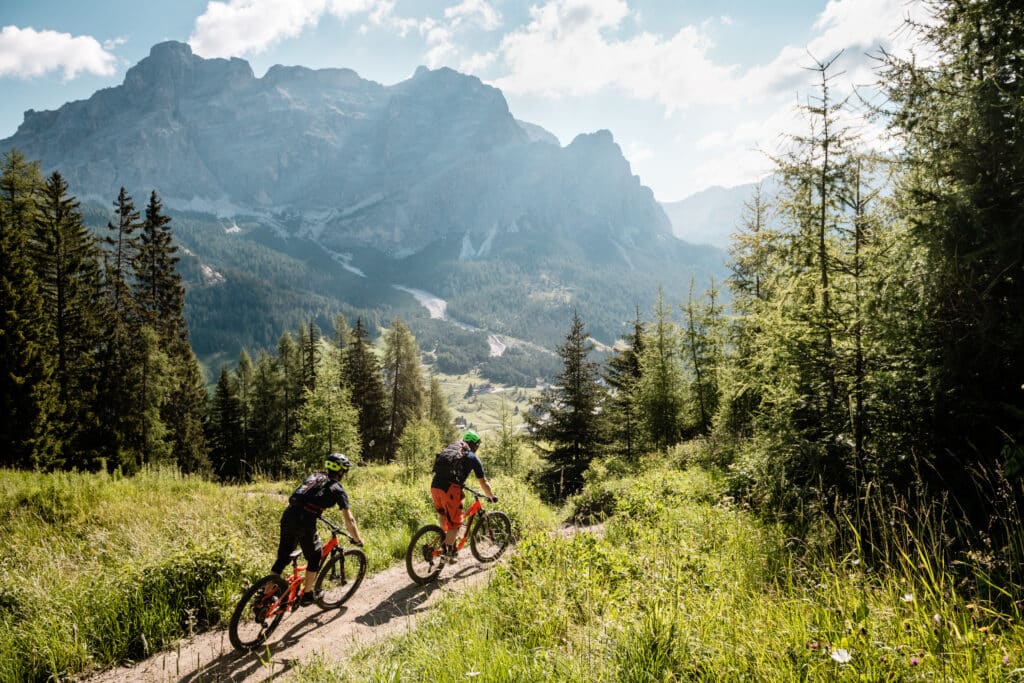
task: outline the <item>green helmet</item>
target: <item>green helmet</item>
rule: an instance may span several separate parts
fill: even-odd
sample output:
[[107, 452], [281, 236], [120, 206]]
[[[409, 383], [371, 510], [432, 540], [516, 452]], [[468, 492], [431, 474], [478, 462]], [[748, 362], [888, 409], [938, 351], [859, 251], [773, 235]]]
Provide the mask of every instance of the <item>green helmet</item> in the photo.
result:
[[471, 445], [477, 445], [481, 443], [481, 437], [473, 431], [471, 430], [466, 432], [463, 436], [463, 441]]

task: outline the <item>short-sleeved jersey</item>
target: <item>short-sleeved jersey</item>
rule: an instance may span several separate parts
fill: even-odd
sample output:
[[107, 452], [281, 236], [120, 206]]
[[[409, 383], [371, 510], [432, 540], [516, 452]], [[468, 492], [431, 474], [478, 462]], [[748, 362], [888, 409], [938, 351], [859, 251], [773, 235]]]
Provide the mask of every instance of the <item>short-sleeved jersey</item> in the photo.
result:
[[450, 479], [441, 474], [435, 474], [431, 483], [431, 488], [435, 488], [443, 490], [447, 490], [452, 483], [462, 486], [471, 472], [478, 478], [484, 478], [485, 475], [482, 463], [478, 456], [470, 450], [459, 462]]
[[327, 509], [335, 505], [344, 510], [350, 508], [347, 493], [339, 481], [331, 481], [314, 494], [306, 497], [302, 501], [298, 501], [291, 507], [297, 507], [312, 515], [318, 515]]

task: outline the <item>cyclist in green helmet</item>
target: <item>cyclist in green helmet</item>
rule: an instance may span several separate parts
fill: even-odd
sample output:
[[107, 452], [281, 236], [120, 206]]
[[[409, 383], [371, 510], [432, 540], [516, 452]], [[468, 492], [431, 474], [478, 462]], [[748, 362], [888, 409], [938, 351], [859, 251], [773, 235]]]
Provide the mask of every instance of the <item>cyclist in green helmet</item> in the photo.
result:
[[289, 505], [282, 515], [280, 523], [281, 532], [277, 558], [271, 570], [273, 574], [280, 574], [290, 561], [290, 554], [296, 545], [300, 546], [308, 565], [300, 602], [305, 605], [312, 604], [318, 596], [314, 595], [314, 587], [321, 560], [321, 545], [316, 530], [317, 519], [326, 509], [336, 505], [342, 510], [342, 516], [349, 533], [358, 545], [363, 545], [355, 520], [350, 511], [348, 496], [340, 481], [342, 477], [351, 467], [349, 459], [341, 453], [331, 453], [325, 457], [324, 472], [311, 473], [289, 498]]
[[474, 473], [481, 488], [492, 503], [497, 501], [485, 475], [482, 463], [476, 453], [481, 444], [481, 437], [472, 430], [465, 432], [462, 438], [445, 447], [436, 457], [433, 470], [434, 474], [431, 484], [431, 496], [440, 521], [441, 528], [446, 531], [445, 550], [448, 562], [455, 563], [457, 551], [455, 547], [460, 525], [463, 520], [463, 485], [470, 473]]

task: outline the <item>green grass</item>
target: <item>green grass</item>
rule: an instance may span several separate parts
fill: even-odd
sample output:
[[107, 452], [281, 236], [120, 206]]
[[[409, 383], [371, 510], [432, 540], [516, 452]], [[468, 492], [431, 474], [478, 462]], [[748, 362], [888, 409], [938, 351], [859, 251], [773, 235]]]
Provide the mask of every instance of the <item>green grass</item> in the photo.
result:
[[907, 531], [893, 530], [905, 548], [904, 561], [884, 570], [866, 568], [856, 555], [800, 560], [780, 528], [763, 524], [722, 495], [721, 477], [698, 471], [654, 470], [608, 486], [612, 511], [601, 536], [582, 534], [567, 539], [544, 532], [527, 534], [487, 587], [449, 598], [411, 633], [360, 652], [346, 663], [319, 660], [297, 668], [291, 681], [533, 681], [661, 681], [684, 680], [729, 681], [991, 681], [1024, 680], [1024, 632], [1017, 613], [999, 613], [992, 604], [961, 594], [968, 587], [926, 551], [916, 552], [917, 542]]
[[[101, 474], [38, 474], [1, 470], [0, 475], [0, 532], [6, 540], [0, 552], [0, 681], [54, 680], [136, 659], [172, 646], [180, 637], [224, 623], [240, 593], [252, 580], [268, 572], [277, 547], [279, 517], [296, 482], [266, 482], [243, 486], [222, 486], [167, 470], [149, 470], [129, 479]], [[371, 574], [402, 559], [412, 530], [434, 518], [425, 477], [410, 482], [397, 466], [356, 467], [344, 481], [366, 546]], [[554, 518], [521, 484], [498, 477], [494, 484], [514, 513], [514, 523], [526, 533], [551, 524]], [[340, 522], [338, 510], [326, 515]]]

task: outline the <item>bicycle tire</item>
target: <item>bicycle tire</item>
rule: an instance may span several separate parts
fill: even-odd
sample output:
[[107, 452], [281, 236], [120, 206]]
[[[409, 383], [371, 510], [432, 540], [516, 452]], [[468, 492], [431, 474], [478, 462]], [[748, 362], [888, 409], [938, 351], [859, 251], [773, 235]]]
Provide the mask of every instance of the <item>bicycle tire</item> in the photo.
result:
[[498, 511], [480, 513], [470, 536], [470, 546], [473, 556], [482, 563], [492, 562], [498, 559], [512, 542], [512, 528], [510, 519], [505, 513]]
[[315, 585], [315, 590], [321, 595], [317, 600], [318, 607], [325, 610], [341, 607], [357, 590], [366, 574], [367, 566], [367, 559], [365, 554], [362, 550], [355, 548], [350, 548], [342, 552], [335, 552], [318, 574]]
[[[232, 615], [229, 626], [229, 640], [237, 650], [252, 650], [263, 646], [269, 636], [280, 622], [286, 610], [280, 602], [287, 598], [289, 586], [287, 582], [279, 576], [271, 574], [259, 579], [243, 594]], [[277, 605], [274, 616], [268, 620], [266, 616], [268, 608]]]
[[439, 525], [426, 525], [418, 530], [411, 539], [406, 554], [406, 565], [408, 573], [414, 582], [420, 585], [424, 585], [436, 579], [443, 566], [441, 552], [445, 537], [445, 533]]

